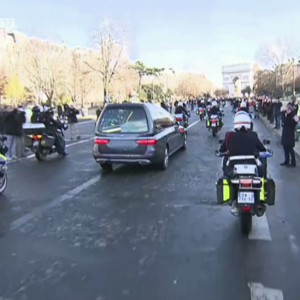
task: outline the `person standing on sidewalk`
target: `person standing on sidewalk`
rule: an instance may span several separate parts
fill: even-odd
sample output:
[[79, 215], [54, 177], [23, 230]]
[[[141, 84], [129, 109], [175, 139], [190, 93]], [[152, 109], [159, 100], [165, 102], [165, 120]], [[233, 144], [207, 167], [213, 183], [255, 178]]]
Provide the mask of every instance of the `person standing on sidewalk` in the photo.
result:
[[9, 108], [8, 112], [5, 117], [4, 122], [4, 131], [6, 138], [7, 136], [6, 146], [8, 147], [8, 151], [6, 155], [7, 159], [10, 160], [15, 159], [17, 158], [16, 151], [17, 139], [20, 133], [19, 131], [20, 131], [18, 127], [18, 113], [17, 109], [13, 109], [12, 112]]
[[73, 139], [73, 134], [77, 135], [77, 140], [81, 139], [80, 138], [79, 129], [78, 131], [77, 125], [78, 121], [77, 116], [78, 113], [79, 115], [79, 111], [75, 109], [73, 105], [69, 107], [66, 103], [64, 106], [65, 114], [68, 118], [68, 123], [69, 123], [71, 142], [74, 138]]
[[294, 107], [290, 105], [288, 105], [286, 110], [282, 112], [282, 119], [283, 125], [282, 130], [281, 141], [282, 147], [283, 145], [285, 159], [283, 163], [279, 164], [282, 166], [296, 167], [296, 162], [294, 149], [295, 145], [295, 128], [298, 122], [299, 122], [299, 118], [295, 115], [294, 111]]
[[24, 138], [23, 125], [26, 121], [26, 114], [24, 108], [20, 105], [17, 110], [17, 117], [16, 115], [17, 121], [16, 127], [17, 129], [17, 135], [15, 139], [16, 141], [16, 155], [18, 158], [27, 156], [26, 155], [25, 152], [24, 142]]
[[274, 129], [280, 129], [281, 121], [281, 112], [282, 102], [278, 99], [273, 99], [274, 105], [274, 113], [275, 121], [275, 125]]

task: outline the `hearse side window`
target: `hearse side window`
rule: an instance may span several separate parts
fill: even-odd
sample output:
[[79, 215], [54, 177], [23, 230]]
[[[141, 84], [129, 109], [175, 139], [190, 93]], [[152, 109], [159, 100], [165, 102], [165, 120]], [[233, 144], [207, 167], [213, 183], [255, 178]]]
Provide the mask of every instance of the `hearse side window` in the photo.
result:
[[172, 119], [170, 118], [170, 114], [164, 109], [160, 107], [158, 107], [158, 112], [160, 116], [159, 118], [159, 122], [162, 127], [165, 128], [169, 127], [173, 125]]
[[126, 107], [122, 108], [112, 107], [106, 107], [104, 112], [99, 122], [98, 131], [104, 133], [117, 133], [115, 134], [122, 133], [145, 133], [149, 130], [148, 126], [147, 117], [143, 107]]

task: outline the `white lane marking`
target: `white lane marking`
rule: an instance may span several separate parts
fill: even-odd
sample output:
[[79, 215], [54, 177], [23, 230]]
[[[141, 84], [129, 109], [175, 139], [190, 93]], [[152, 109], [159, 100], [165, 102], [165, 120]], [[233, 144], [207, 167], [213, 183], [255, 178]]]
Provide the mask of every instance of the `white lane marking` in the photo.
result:
[[250, 288], [251, 300], [284, 300], [284, 298], [282, 290], [274, 289], [265, 287], [260, 283], [248, 283], [248, 287]]
[[[82, 140], [69, 144], [66, 145], [66, 148], [72, 147], [80, 144], [86, 143], [94, 139], [94, 136], [92, 137], [91, 138]], [[32, 154], [23, 158], [14, 160], [12, 161], [8, 161], [8, 164], [11, 164], [19, 161], [23, 159], [30, 159], [35, 157], [35, 154]]]
[[299, 256], [299, 247], [297, 246], [296, 239], [294, 235], [289, 235], [289, 240], [291, 248], [292, 251], [294, 255]]
[[85, 121], [79, 122], [77, 123], [78, 127], [80, 125], [85, 125], [89, 124], [94, 123], [97, 121], [95, 120], [87, 120], [89, 121]]
[[199, 120], [198, 120], [194, 122], [187, 127], [187, 129], [189, 129], [194, 126], [201, 121]]
[[252, 230], [249, 235], [248, 238], [251, 240], [259, 240], [272, 241], [272, 239], [269, 227], [268, 220], [266, 215], [261, 216], [263, 217], [258, 217], [254, 216], [252, 220]]
[[98, 175], [97, 176], [85, 182], [81, 185], [71, 190], [65, 194], [42, 206], [35, 209], [31, 212], [12, 222], [10, 226], [11, 231], [19, 228], [28, 222], [32, 220], [40, 215], [49, 209], [54, 207], [66, 201], [71, 199], [78, 194], [84, 190], [88, 188], [99, 181], [101, 177], [102, 176]]

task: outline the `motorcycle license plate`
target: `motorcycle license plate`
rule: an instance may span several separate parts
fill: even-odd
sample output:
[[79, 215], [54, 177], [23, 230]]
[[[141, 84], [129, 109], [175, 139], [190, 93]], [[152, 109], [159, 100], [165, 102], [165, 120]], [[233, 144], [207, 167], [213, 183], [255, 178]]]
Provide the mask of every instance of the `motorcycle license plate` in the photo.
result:
[[38, 147], [39, 146], [39, 142], [38, 141], [34, 141], [36, 142], [33, 142], [33, 147]]
[[211, 125], [212, 127], [216, 127], [216, 123], [212, 123]]
[[238, 192], [238, 203], [245, 204], [253, 204], [255, 203], [255, 199], [254, 194], [253, 192]]

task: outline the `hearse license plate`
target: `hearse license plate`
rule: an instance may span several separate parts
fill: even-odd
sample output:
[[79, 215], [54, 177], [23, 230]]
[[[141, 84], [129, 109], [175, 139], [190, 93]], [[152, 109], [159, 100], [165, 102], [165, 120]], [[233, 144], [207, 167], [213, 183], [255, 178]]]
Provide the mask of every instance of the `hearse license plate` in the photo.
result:
[[239, 192], [238, 195], [238, 203], [245, 204], [254, 204], [255, 202], [254, 192]]

